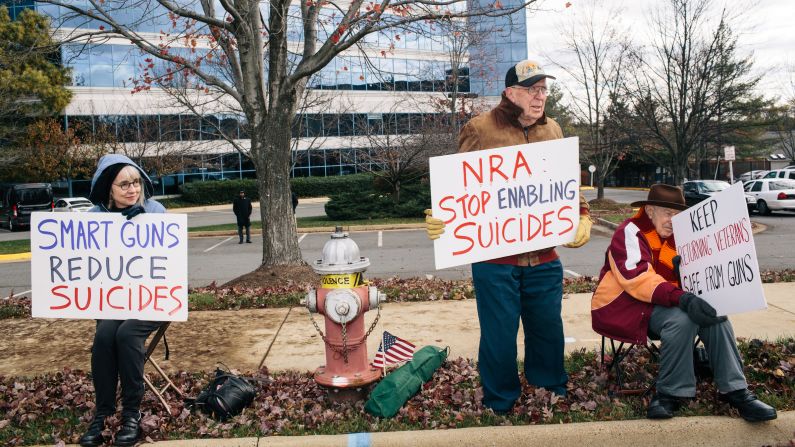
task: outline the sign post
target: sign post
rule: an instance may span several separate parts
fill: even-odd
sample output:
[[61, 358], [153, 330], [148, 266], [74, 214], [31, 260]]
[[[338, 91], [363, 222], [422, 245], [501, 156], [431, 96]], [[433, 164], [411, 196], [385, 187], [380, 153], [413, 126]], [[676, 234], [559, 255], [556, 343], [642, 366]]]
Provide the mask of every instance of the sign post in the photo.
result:
[[31, 215], [31, 236], [32, 316], [42, 318], [110, 319], [120, 320], [135, 319], [154, 321], [186, 321], [188, 313], [187, 263], [187, 216], [183, 214], [142, 214], [129, 221], [119, 213], [50, 213], [38, 212]]
[[434, 217], [445, 221], [446, 230], [434, 243], [435, 264], [437, 269], [461, 265], [518, 254], [571, 242], [574, 238], [579, 222], [579, 181], [581, 172], [577, 137], [430, 158], [431, 197]]
[[693, 206], [673, 217], [672, 222], [676, 240], [677, 252], [681, 257], [680, 276], [682, 289], [702, 297], [716, 309], [718, 316], [767, 308], [762, 286], [751, 226], [742, 184], [738, 182], [730, 187]]
[[735, 146], [725, 146], [724, 149], [724, 159], [729, 162], [729, 172], [730, 176], [729, 179], [729, 183], [734, 183], [733, 168], [733, 162], [735, 159]]
[[590, 166], [589, 164], [588, 170], [590, 173], [590, 186], [593, 187], [594, 174], [596, 170], [596, 168], [592, 163]]

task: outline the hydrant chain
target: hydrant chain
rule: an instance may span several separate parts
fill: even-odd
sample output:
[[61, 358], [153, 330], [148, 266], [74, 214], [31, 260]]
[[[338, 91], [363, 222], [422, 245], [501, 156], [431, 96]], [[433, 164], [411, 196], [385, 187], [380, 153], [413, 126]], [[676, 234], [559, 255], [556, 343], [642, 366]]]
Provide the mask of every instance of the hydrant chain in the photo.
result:
[[[348, 363], [347, 337], [346, 324], [342, 322], [343, 349], [340, 349], [330, 342], [313, 317], [311, 312], [309, 312], [310, 319], [326, 346], [344, 358], [345, 363]], [[355, 350], [364, 343], [366, 336], [363, 340], [355, 344], [351, 350], [351, 352]], [[376, 319], [370, 329], [370, 332], [375, 327]], [[380, 306], [379, 308], [379, 315], [380, 313]]]
[[369, 336], [376, 326], [379, 320], [380, 316], [380, 312], [381, 306], [379, 302], [377, 309], [377, 314], [373, 322], [368, 330], [365, 335], [365, 339], [369, 337]]
[[348, 364], [348, 359], [347, 336], [347, 331], [346, 329], [347, 325], [345, 321], [343, 321], [342, 324], [341, 331], [343, 343], [342, 356], [343, 354], [344, 363]]

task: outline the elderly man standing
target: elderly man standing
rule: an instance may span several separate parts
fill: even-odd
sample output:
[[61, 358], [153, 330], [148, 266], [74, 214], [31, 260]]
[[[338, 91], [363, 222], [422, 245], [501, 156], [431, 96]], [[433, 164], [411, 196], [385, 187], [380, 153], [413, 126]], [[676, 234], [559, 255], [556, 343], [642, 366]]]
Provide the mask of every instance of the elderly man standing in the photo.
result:
[[[563, 268], [555, 249], [551, 248], [471, 264], [477, 303], [477, 309], [481, 332], [478, 358], [479, 370], [484, 393], [483, 404], [498, 413], [505, 413], [511, 410], [521, 391], [518, 375], [516, 338], [520, 319], [524, 330], [524, 374], [529, 384], [545, 388], [559, 395], [565, 395], [568, 377], [564, 367], [564, 338], [561, 311]], [[470, 120], [461, 130], [458, 143], [460, 152], [464, 152], [512, 146], [563, 138], [561, 127], [544, 113], [548, 91], [545, 79], [556, 79], [545, 73], [538, 63], [526, 59], [510, 68], [505, 77], [505, 85], [500, 104], [495, 108]], [[568, 247], [580, 247], [589, 240], [591, 224], [587, 202], [580, 196], [580, 219], [575, 239]], [[430, 210], [426, 210], [426, 225], [429, 238], [436, 240], [444, 230], [444, 222], [432, 217]]]
[[647, 200], [635, 202], [630, 205], [640, 207], [638, 213], [618, 227], [607, 250], [598, 286], [592, 298], [592, 326], [596, 332], [620, 341], [637, 344], [646, 344], [649, 333], [661, 340], [660, 366], [655, 394], [648, 407], [647, 416], [652, 419], [672, 418], [684, 399], [696, 397], [696, 384], [693, 357], [693, 345], [696, 335], [700, 337], [706, 347], [720, 397], [738, 410], [743, 419], [753, 422], [771, 420], [777, 418], [776, 409], [758, 400], [748, 389], [732, 326], [726, 317], [718, 317], [714, 308], [697, 295], [683, 291], [679, 284], [678, 262], [671, 218], [687, 207], [681, 190], [674, 186], [659, 184], [651, 186]]

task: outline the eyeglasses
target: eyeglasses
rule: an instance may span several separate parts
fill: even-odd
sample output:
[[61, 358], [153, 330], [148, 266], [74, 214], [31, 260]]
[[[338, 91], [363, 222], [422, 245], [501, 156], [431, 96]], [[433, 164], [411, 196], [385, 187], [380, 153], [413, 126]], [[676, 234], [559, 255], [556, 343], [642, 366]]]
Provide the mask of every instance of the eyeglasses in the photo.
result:
[[140, 179], [136, 179], [131, 182], [128, 182], [114, 183], [114, 185], [119, 187], [122, 191], [126, 191], [132, 186], [133, 186], [137, 189], [141, 187], [141, 181]]
[[532, 96], [541, 96], [545, 97], [548, 96], [549, 92], [548, 88], [543, 86], [537, 86], [527, 87], [515, 86], [511, 88], [523, 90], [530, 94]]
[[659, 214], [661, 217], [670, 218], [671, 218], [679, 214], [680, 212], [681, 211], [665, 207], [655, 206], [653, 209], [655, 214]]

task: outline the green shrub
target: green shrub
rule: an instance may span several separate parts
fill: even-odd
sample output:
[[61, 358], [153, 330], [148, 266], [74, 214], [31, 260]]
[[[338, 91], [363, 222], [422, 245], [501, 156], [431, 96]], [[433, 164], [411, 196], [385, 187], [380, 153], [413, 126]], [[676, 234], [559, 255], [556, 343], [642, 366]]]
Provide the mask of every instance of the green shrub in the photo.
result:
[[[237, 195], [240, 190], [245, 190], [249, 198], [253, 201], [259, 201], [259, 193], [255, 179], [240, 179], [236, 180], [224, 180], [196, 182], [187, 183], [181, 187], [182, 193], [181, 201], [199, 205], [204, 205], [230, 203]], [[330, 177], [307, 177], [291, 179], [291, 189], [300, 197], [320, 197], [347, 191], [368, 190], [372, 188], [373, 175], [365, 173]]]
[[239, 179], [237, 180], [218, 180], [187, 183], [181, 186], [182, 194], [182, 200], [196, 204], [205, 205], [230, 203], [238, 194], [239, 190], [244, 190], [249, 198], [253, 201], [259, 200], [259, 194], [255, 179]]
[[291, 185], [294, 192], [300, 197], [324, 197], [333, 194], [347, 191], [368, 190], [372, 188], [373, 176], [367, 173], [337, 176], [323, 177], [300, 177], [291, 179]]
[[396, 204], [391, 195], [375, 191], [371, 188], [330, 195], [330, 199], [325, 206], [326, 215], [333, 220], [345, 220], [368, 219], [395, 217], [423, 217], [423, 209], [430, 208], [430, 190], [428, 185], [419, 183], [403, 187], [401, 191], [401, 202]]

